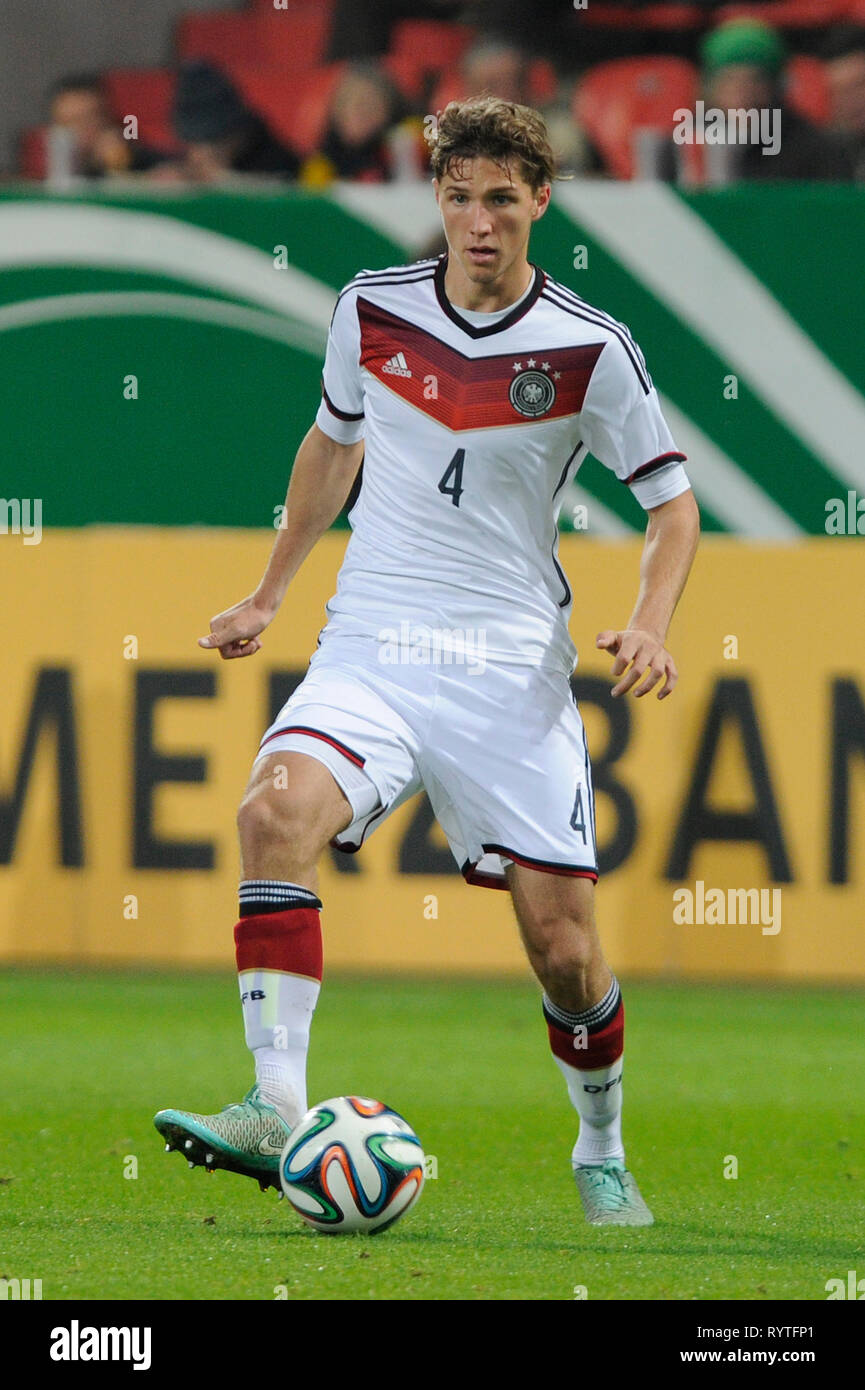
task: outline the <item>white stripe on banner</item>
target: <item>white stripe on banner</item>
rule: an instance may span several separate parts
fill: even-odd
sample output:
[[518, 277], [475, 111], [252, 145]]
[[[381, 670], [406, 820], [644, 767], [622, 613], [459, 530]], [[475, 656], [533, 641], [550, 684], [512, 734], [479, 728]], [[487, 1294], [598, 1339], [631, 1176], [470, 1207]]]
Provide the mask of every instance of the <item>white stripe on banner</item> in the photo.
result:
[[687, 416], [668, 397], [660, 396], [663, 412], [677, 445], [689, 457], [685, 467], [695, 495], [731, 531], [740, 535], [773, 540], [790, 540], [806, 534], [795, 522]]
[[316, 356], [323, 355], [326, 338], [325, 331], [313, 329], [280, 315], [222, 300], [167, 292], [87, 292], [31, 299], [0, 307], [0, 332], [52, 322], [101, 317], [156, 316], [216, 324], [280, 342]]
[[590, 493], [575, 483], [566, 486], [560, 517], [566, 516], [573, 522], [576, 506], [585, 506], [587, 523], [586, 529], [576, 528], [577, 532], [591, 538], [600, 536], [633, 538], [638, 532], [617, 514], [605, 506]]
[[416, 184], [368, 185], [342, 182], [334, 184], [330, 191], [332, 198], [350, 215], [372, 226], [391, 242], [403, 247], [417, 257], [442, 229], [441, 219], [430, 182], [424, 181]]
[[145, 271], [186, 281], [259, 305], [326, 332], [335, 300], [334, 291], [292, 266], [277, 270], [272, 256], [245, 243], [171, 217], [171, 202], [166, 202], [166, 215], [94, 206], [63, 204], [6, 204], [0, 208], [0, 267], [53, 265], [109, 267]]
[[849, 485], [865, 493], [865, 400], [754, 275], [695, 212], [669, 188], [660, 184], [612, 184], [582, 179], [557, 191], [557, 202], [723, 358], [733, 372], [741, 373], [767, 406], [833, 471]]

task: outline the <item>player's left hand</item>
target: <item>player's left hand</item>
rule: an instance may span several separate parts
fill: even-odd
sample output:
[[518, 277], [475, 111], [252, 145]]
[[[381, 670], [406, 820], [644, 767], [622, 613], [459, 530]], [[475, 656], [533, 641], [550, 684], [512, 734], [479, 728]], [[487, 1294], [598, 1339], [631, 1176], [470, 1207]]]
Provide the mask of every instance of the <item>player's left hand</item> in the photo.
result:
[[678, 680], [678, 672], [673, 658], [657, 635], [642, 629], [604, 630], [596, 637], [596, 647], [606, 650], [616, 657], [611, 671], [614, 677], [624, 676], [610, 691], [613, 698], [628, 692], [644, 677], [634, 693], [637, 698], [649, 693], [663, 679], [665, 684], [658, 692], [658, 699], [663, 699], [672, 693]]

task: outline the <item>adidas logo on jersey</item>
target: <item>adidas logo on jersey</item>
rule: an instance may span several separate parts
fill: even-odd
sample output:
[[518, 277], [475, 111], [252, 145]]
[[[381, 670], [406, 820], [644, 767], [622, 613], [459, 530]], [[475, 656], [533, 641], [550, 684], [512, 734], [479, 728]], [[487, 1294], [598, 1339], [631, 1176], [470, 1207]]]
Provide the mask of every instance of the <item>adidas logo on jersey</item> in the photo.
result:
[[403, 352], [398, 352], [385, 363], [382, 368], [382, 372], [408, 378], [412, 377], [412, 372], [407, 366]]

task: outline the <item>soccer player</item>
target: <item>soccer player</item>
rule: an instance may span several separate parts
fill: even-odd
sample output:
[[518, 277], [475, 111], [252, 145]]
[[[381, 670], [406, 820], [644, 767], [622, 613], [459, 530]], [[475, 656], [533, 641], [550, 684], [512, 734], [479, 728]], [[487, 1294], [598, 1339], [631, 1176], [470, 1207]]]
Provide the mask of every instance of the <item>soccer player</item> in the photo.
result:
[[529, 233], [548, 206], [555, 169], [543, 121], [532, 109], [484, 96], [446, 106], [432, 141], [433, 182], [449, 249], [441, 258], [357, 274], [338, 297], [327, 343], [321, 404], [294, 462], [282, 528], [257, 591], [213, 619], [201, 644], [228, 659], [252, 656], [304, 559], [343, 508], [363, 460], [362, 484], [350, 515], [352, 534], [308, 673], [264, 735], [238, 819], [242, 865], [235, 942], [246, 1039], [255, 1059], [255, 1083], [244, 1100], [212, 1116], [169, 1109], [156, 1115], [157, 1130], [193, 1164], [228, 1168], [278, 1188], [278, 1154], [306, 1106], [306, 1057], [323, 964], [317, 862], [328, 843], [353, 851], [406, 799], [424, 788], [467, 883], [509, 890], [527, 955], [541, 986], [549, 1042], [580, 1123], [571, 1161], [587, 1219], [594, 1224], [647, 1225], [653, 1220], [625, 1163], [621, 1129], [624, 1018], [621, 991], [602, 954], [593, 909], [597, 862], [591, 771], [583, 725], [569, 685], [577, 654], [568, 632], [572, 593], [557, 559], [557, 519], [564, 488], [589, 450], [629, 488], [649, 514], [638, 594], [626, 626], [602, 630], [596, 644], [613, 658], [614, 696], [672, 695], [678, 674], [665, 637], [698, 543], [698, 510], [642, 354], [625, 326], [553, 280], [527, 259]]

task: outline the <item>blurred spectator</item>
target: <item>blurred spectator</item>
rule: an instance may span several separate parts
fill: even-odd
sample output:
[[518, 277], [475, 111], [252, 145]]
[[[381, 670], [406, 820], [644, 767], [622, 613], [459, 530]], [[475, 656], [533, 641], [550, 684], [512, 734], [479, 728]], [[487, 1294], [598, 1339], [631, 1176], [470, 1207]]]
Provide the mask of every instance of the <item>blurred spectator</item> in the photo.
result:
[[865, 179], [865, 26], [845, 25], [832, 30], [827, 39], [822, 53], [826, 66], [829, 84], [831, 105], [830, 128], [847, 141], [854, 161], [855, 178]]
[[235, 175], [258, 175], [287, 179], [296, 177], [299, 167], [298, 157], [274, 137], [262, 119], [248, 108], [227, 76], [208, 62], [193, 60], [181, 65], [176, 88], [172, 118], [175, 133], [185, 146], [184, 155], [167, 170], [157, 170], [154, 177], [201, 183], [227, 182]]
[[488, 35], [479, 39], [466, 50], [461, 60], [459, 90], [449, 94], [456, 99], [488, 93], [514, 103], [532, 106], [543, 114], [561, 174], [595, 172], [600, 166], [598, 158], [584, 134], [573, 118], [570, 94], [558, 95], [551, 100], [541, 100], [533, 93], [531, 83], [531, 60], [524, 51], [503, 39]]
[[49, 164], [51, 148], [61, 144], [67, 148], [69, 167], [65, 173], [91, 178], [146, 171], [169, 158], [167, 154], [144, 144], [139, 140], [125, 137], [120, 126], [109, 111], [101, 79], [97, 75], [66, 76], [53, 86], [50, 97]]
[[304, 163], [301, 173], [302, 182], [314, 186], [322, 186], [335, 179], [381, 182], [394, 177], [392, 133], [405, 116], [403, 100], [387, 74], [374, 63], [361, 62], [350, 65], [333, 93], [328, 120], [319, 150]]
[[758, 20], [734, 20], [712, 31], [700, 45], [706, 109], [770, 111], [773, 132], [781, 131], [777, 153], [763, 155], [764, 145], [772, 146], [772, 138], [751, 142], [707, 147], [707, 151], [720, 149], [728, 161], [728, 176], [734, 179], [755, 180], [792, 179], [849, 179], [852, 175], [852, 158], [841, 140], [818, 129], [785, 103], [783, 79], [787, 56], [782, 38], [774, 29]]
[[470, 46], [463, 55], [461, 63], [461, 75], [465, 96], [487, 92], [510, 102], [521, 104], [531, 104], [528, 83], [528, 59], [524, 52], [506, 41], [492, 37], [483, 37]]

